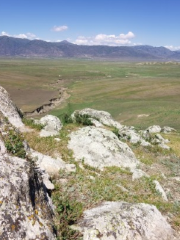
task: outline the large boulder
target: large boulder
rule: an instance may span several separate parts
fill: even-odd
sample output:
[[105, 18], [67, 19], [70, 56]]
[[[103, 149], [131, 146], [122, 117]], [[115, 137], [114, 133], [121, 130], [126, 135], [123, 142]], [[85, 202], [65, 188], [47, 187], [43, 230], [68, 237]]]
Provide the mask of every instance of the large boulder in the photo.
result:
[[3, 114], [9, 121], [12, 125], [18, 128], [22, 128], [24, 127], [24, 123], [23, 125], [20, 115], [20, 111], [19, 110], [13, 102], [10, 97], [8, 93], [4, 88], [0, 86], [0, 110]]
[[52, 209], [52, 204], [50, 200], [42, 179], [41, 174], [33, 165], [32, 163], [25, 160], [17, 157], [9, 156], [6, 152], [3, 146], [3, 142], [0, 140], [1, 144], [0, 161], [0, 180], [1, 178], [0, 185], [0, 231], [0, 239], [16, 240], [19, 239], [33, 240], [42, 239], [55, 239], [53, 232], [52, 219], [53, 212]]
[[82, 116], [86, 115], [90, 119], [92, 124], [97, 127], [101, 127], [106, 126], [112, 127], [116, 129], [117, 129], [118, 133], [120, 139], [128, 141], [134, 144], [140, 143], [142, 146], [150, 146], [151, 144], [143, 139], [141, 135], [133, 128], [135, 127], [130, 127], [122, 125], [118, 122], [113, 119], [110, 113], [103, 111], [96, 110], [94, 109], [86, 108], [81, 110], [76, 110], [71, 116], [71, 117], [75, 123], [76, 122], [79, 115]]
[[46, 239], [55, 239], [54, 235], [52, 222], [53, 218], [53, 208], [52, 203], [49, 197], [47, 188], [51, 191], [54, 187], [49, 180], [49, 176], [35, 165], [34, 161], [26, 156], [26, 149], [23, 143], [23, 137], [17, 128], [13, 127], [13, 125], [9, 123], [8, 119], [0, 112], [0, 188], [0, 239], [4, 240], [6, 239], [10, 240], [23, 239], [29, 240]]
[[60, 130], [61, 130], [62, 126], [62, 124], [60, 120], [60, 119], [55, 116], [51, 115], [47, 115], [43, 117], [39, 120], [40, 125], [41, 124], [44, 125], [43, 129], [41, 130], [40, 135], [42, 137], [54, 136], [58, 135]]
[[124, 202], [106, 202], [95, 208], [85, 211], [83, 218], [79, 223], [79, 229], [83, 234], [83, 240], [128, 240], [126, 239], [133, 240], [178, 240], [180, 237], [175, 236], [175, 232], [168, 223], [155, 206], [142, 203], [137, 204], [133, 204]]
[[70, 133], [70, 139], [68, 145], [69, 149], [73, 150], [76, 161], [81, 161], [93, 167], [98, 168], [102, 170], [104, 167], [115, 166], [126, 168], [126, 167], [131, 170], [135, 169], [139, 162], [136, 158], [134, 154], [127, 144], [120, 141], [116, 135], [112, 132], [108, 130], [101, 128], [92, 127], [88, 126], [80, 129], [78, 131]]

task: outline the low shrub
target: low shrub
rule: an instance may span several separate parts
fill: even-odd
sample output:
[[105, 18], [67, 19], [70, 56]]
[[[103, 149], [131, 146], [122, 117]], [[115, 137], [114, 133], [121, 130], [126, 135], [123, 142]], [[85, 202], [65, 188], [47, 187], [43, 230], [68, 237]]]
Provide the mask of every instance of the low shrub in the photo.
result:
[[92, 126], [93, 124], [91, 120], [89, 115], [88, 114], [84, 114], [82, 115], [78, 113], [75, 114], [76, 122], [76, 123], [81, 124], [87, 126]]
[[5, 141], [5, 147], [6, 147], [8, 152], [16, 156], [21, 158], [25, 158], [26, 154], [26, 151], [25, 153], [23, 142], [24, 140], [21, 134], [12, 130], [10, 130], [4, 141]]
[[56, 207], [55, 214], [55, 227], [57, 234], [57, 239], [62, 240], [72, 239], [76, 240], [80, 240], [82, 239], [82, 235], [81, 233], [77, 231], [72, 229], [70, 226], [76, 223], [77, 221], [81, 216], [83, 212], [83, 208], [82, 203], [78, 202], [70, 196], [62, 195], [60, 191], [59, 192], [59, 187], [58, 185], [55, 191], [52, 196], [53, 198], [53, 203], [54, 203]]
[[39, 130], [43, 129], [44, 125], [43, 127], [43, 124], [36, 124], [33, 119], [23, 118], [23, 122], [25, 125], [37, 130]]

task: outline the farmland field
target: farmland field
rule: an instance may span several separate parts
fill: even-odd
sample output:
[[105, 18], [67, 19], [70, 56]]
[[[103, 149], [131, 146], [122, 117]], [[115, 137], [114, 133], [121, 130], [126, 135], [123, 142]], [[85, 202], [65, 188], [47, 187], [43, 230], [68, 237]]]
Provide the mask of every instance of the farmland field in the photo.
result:
[[163, 126], [168, 125], [180, 130], [180, 64], [171, 62], [167, 63], [129, 63], [86, 60], [56, 59], [0, 59], [0, 85], [6, 88], [17, 105], [24, 111], [31, 111], [43, 104], [48, 103], [48, 100], [58, 96], [58, 90], [62, 87], [66, 87], [67, 91], [70, 96], [62, 105], [50, 112], [60, 117], [65, 112], [70, 113], [76, 109], [81, 109], [87, 107], [103, 110], [110, 112], [114, 118], [123, 124], [136, 126], [138, 128], [144, 128], [151, 125], [156, 124]]

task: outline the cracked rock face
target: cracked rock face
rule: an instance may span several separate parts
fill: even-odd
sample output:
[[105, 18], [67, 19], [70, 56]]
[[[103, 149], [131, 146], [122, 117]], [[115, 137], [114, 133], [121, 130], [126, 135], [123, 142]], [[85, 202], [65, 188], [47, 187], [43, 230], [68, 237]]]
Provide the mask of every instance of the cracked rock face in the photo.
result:
[[24, 123], [23, 125], [19, 112], [18, 108], [15, 105], [12, 101], [8, 93], [4, 88], [0, 86], [0, 110], [4, 115], [4, 116], [8, 118], [9, 122], [14, 126], [18, 128], [20, 128], [24, 127]]
[[83, 220], [78, 224], [79, 228], [78, 229], [84, 234], [83, 240], [115, 240], [119, 239], [124, 240], [171, 240], [178, 240], [179, 238], [175, 236], [175, 234], [173, 230], [166, 220], [157, 209], [155, 206], [142, 203], [138, 204], [134, 204], [123, 202], [106, 202], [95, 208], [85, 211], [84, 214]]
[[50, 206], [50, 201], [41, 179], [26, 160], [19, 158], [0, 154], [0, 178], [1, 179], [0, 184], [0, 239], [4, 240], [9, 239], [15, 240], [20, 239], [34, 240], [43, 239], [54, 239], [51, 221], [52, 221], [52, 210]]
[[84, 127], [77, 131], [70, 134], [70, 140], [68, 144], [69, 149], [73, 150], [76, 161], [83, 161], [84, 163], [102, 170], [105, 167], [115, 166], [119, 167], [130, 168], [130, 170], [134, 170], [139, 162], [136, 158], [134, 154], [127, 144], [120, 141], [115, 134], [108, 130], [100, 128], [92, 127]]
[[[44, 180], [45, 175], [43, 175], [42, 171], [36, 167], [33, 161], [22, 158], [11, 156], [16, 153], [6, 148], [7, 144], [7, 140], [5, 136], [9, 136], [11, 130], [13, 131], [12, 138], [16, 139], [18, 132], [4, 117], [0, 110], [0, 190], [0, 240], [19, 240], [23, 239], [27, 240], [54, 239], [52, 222], [53, 216], [52, 203], [48, 195], [46, 186]], [[16, 146], [17, 142], [11, 142], [12, 146]], [[47, 184], [48, 177], [46, 181]]]

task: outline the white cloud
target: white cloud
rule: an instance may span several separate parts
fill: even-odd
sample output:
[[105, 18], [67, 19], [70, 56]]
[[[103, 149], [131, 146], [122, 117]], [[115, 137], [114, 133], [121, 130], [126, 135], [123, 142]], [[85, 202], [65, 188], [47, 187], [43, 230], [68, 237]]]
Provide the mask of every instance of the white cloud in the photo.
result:
[[4, 31], [2, 31], [1, 34], [1, 36], [9, 36], [9, 34]]
[[131, 39], [135, 37], [134, 33], [130, 32], [126, 33], [128, 34], [121, 34], [116, 36], [116, 35], [99, 34], [94, 37], [88, 37], [80, 36], [76, 39], [75, 43], [77, 44], [92, 45], [108, 45], [112, 46], [125, 45], [135, 45], [131, 42], [130, 38]]
[[131, 32], [126, 33], [128, 34], [121, 34], [118, 36], [122, 39], [130, 39], [135, 37], [135, 35]]
[[66, 25], [62, 26], [54, 26], [52, 30], [52, 31], [59, 32], [64, 31], [68, 29], [68, 26], [64, 26]]
[[27, 40], [27, 35], [25, 34], [17, 34], [19, 35], [14, 35], [14, 37], [19, 38], [26, 38]]
[[88, 40], [86, 39], [76, 39], [76, 44], [83, 45], [88, 45]]
[[28, 33], [30, 32], [23, 34], [25, 33], [21, 33], [16, 35], [11, 35], [7, 33], [4, 31], [2, 33], [1, 31], [1, 36], [6, 36], [18, 38], [33, 39], [37, 39], [36, 35], [32, 33]]
[[164, 46], [167, 48], [173, 51], [175, 51], [180, 50], [180, 46], [174, 47], [176, 46], [169, 45], [171, 46]]

